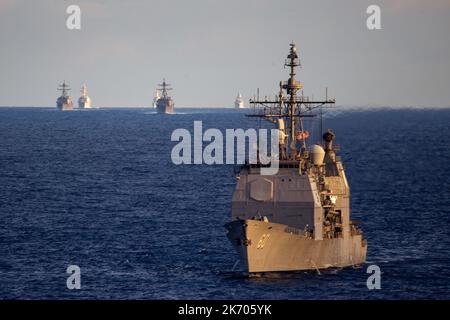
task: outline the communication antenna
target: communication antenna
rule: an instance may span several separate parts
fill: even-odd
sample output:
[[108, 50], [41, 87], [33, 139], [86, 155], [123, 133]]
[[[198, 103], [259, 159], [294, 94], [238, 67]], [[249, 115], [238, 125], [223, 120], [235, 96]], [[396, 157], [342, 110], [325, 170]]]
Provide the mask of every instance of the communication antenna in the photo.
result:
[[[295, 44], [291, 42], [289, 54], [285, 62], [284, 66], [290, 69], [289, 76], [289, 80], [280, 82], [280, 89], [278, 99], [269, 102], [266, 97], [263, 101], [259, 100], [259, 87], [257, 90], [257, 100], [249, 101], [250, 105], [262, 107], [262, 113], [257, 113], [246, 116], [253, 117], [263, 118], [272, 122], [276, 122], [275, 118], [285, 120], [286, 144], [286, 152], [280, 160], [286, 161], [295, 160], [299, 157], [307, 158], [306, 143], [305, 139], [309, 137], [310, 133], [304, 130], [303, 122], [308, 118], [318, 116], [311, 112], [315, 109], [322, 111], [322, 105], [334, 104], [336, 101], [327, 99], [324, 101], [311, 99], [303, 94], [303, 84], [296, 80], [296, 72], [295, 68], [300, 66], [300, 62]], [[301, 141], [301, 147], [297, 146], [295, 141]]]
[[[321, 147], [323, 144], [323, 110], [323, 105], [320, 105], [320, 131], [319, 133], [320, 137], [320, 141]], [[326, 86], [325, 91], [325, 101], [328, 101], [328, 89]]]

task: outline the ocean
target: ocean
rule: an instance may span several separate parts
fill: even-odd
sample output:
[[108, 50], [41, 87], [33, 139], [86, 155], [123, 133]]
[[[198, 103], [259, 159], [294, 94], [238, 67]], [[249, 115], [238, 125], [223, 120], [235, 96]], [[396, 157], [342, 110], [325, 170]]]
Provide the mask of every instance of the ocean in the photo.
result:
[[[242, 278], [229, 275], [238, 257], [226, 238], [223, 225], [230, 220], [231, 197], [235, 184], [235, 165], [174, 165], [171, 160], [171, 151], [176, 143], [171, 141], [171, 133], [179, 127], [193, 131], [193, 121], [202, 120], [204, 128], [231, 128], [270, 127], [269, 123], [246, 117], [245, 112], [228, 109], [178, 109], [175, 115], [157, 115], [150, 109], [105, 108], [84, 111], [60, 112], [52, 108], [0, 108], [0, 299], [450, 299], [450, 143], [447, 135], [450, 128], [450, 109], [389, 108], [369, 109], [347, 109], [326, 112], [323, 129], [333, 128], [351, 188], [352, 219], [360, 220], [368, 245], [367, 263], [363, 266], [312, 272], [280, 273], [251, 278]], [[368, 265], [378, 265], [381, 270], [381, 290], [369, 290], [366, 286]], [[81, 270], [81, 290], [69, 290], [66, 285], [68, 265], [78, 265]]]

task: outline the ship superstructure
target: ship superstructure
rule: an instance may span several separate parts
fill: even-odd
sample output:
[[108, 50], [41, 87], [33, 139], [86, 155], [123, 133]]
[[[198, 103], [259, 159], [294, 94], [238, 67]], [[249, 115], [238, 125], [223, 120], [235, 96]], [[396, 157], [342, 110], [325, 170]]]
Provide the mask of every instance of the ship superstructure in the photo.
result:
[[160, 92], [161, 96], [156, 101], [156, 109], [158, 113], [170, 114], [174, 112], [174, 102], [172, 98], [168, 95], [168, 91], [173, 89], [171, 87], [170, 89], [170, 84], [166, 83], [165, 79], [163, 79], [163, 81], [159, 86], [161, 87]]
[[86, 84], [83, 84], [83, 85], [80, 92], [81, 92], [81, 95], [79, 99], [78, 100], [78, 105], [80, 109], [86, 109], [91, 108], [91, 100], [89, 96], [88, 95], [87, 88]]
[[57, 98], [56, 105], [58, 109], [63, 111], [72, 110], [73, 108], [73, 103], [68, 93], [70, 89], [69, 85], [64, 80], [62, 84], [58, 86], [58, 90], [61, 91], [61, 96]]
[[313, 270], [332, 267], [343, 267], [361, 264], [365, 262], [367, 250], [367, 243], [358, 225], [350, 219], [350, 190], [341, 159], [336, 154], [333, 144], [336, 135], [330, 130], [324, 133], [319, 142], [308, 147], [307, 143], [310, 133], [304, 129], [303, 118], [314, 117], [315, 110], [322, 110], [322, 106], [334, 104], [334, 100], [313, 100], [297, 94], [304, 86], [296, 80], [296, 69], [300, 64], [295, 44], [291, 44], [285, 65], [290, 71], [289, 79], [285, 82], [280, 82], [278, 97], [272, 101], [250, 100], [250, 104], [263, 111], [250, 116], [262, 117], [275, 123], [280, 131], [279, 158], [271, 161], [278, 161], [279, 169], [275, 175], [261, 175], [262, 164], [245, 164], [241, 168], [232, 200], [232, 221], [226, 224], [227, 236], [239, 255], [243, 272], [254, 273], [280, 271]]

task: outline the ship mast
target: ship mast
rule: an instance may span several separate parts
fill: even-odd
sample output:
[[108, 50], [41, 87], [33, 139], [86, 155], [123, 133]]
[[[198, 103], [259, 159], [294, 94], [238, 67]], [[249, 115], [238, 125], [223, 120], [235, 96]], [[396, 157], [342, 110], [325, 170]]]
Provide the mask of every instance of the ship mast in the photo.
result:
[[[291, 146], [290, 151], [290, 159], [294, 161], [299, 151], [303, 154], [306, 149], [306, 141], [307, 135], [304, 130], [303, 121], [303, 117], [315, 117], [316, 115], [311, 113], [311, 111], [326, 104], [335, 104], [334, 99], [316, 100], [303, 97], [303, 91], [301, 97], [297, 97], [297, 92], [303, 89], [303, 84], [295, 79], [296, 73], [295, 68], [301, 66], [298, 56], [296, 45], [291, 42], [289, 53], [285, 62], [284, 66], [290, 68], [289, 79], [284, 82], [280, 82], [279, 86], [280, 88], [278, 97], [275, 101], [261, 100], [250, 100], [250, 104], [253, 105], [256, 111], [256, 106], [264, 107], [265, 112], [258, 114], [252, 114], [247, 116], [252, 117], [261, 117], [276, 123], [275, 118], [284, 119], [288, 125], [289, 140], [286, 146]], [[296, 131], [297, 126], [299, 130], [299, 138], [302, 142], [302, 150], [297, 150], [295, 143], [298, 138]], [[288, 96], [284, 99], [284, 90]], [[289, 159], [280, 159], [284, 161]], [[278, 106], [278, 112], [276, 111]]]
[[85, 97], [87, 96], [87, 88], [86, 84], [83, 84], [83, 85], [80, 92], [81, 92], [82, 96]]
[[166, 83], [165, 78], [163, 78], [163, 83], [158, 85], [158, 86], [162, 87], [162, 97], [166, 98], [168, 97], [168, 93], [166, 92], [169, 90], [173, 90], [170, 88], [170, 84]]
[[68, 96], [68, 92], [70, 89], [69, 85], [67, 83], [66, 85], [65, 79], [62, 84], [60, 84], [59, 88], [57, 89], [63, 93], [60, 94], [64, 97]]
[[[290, 132], [291, 142], [296, 140], [295, 131], [295, 119], [296, 99], [296, 95], [297, 91], [303, 89], [303, 84], [295, 80], [295, 68], [300, 66], [300, 62], [298, 58], [296, 47], [294, 43], [290, 43], [290, 52], [285, 63], [285, 67], [290, 67], [290, 77], [288, 81], [283, 86], [289, 96], [289, 100], [288, 107], [289, 105], [290, 128]], [[300, 129], [303, 133], [303, 126], [302, 119], [299, 117]], [[304, 149], [306, 147], [304, 138], [302, 138], [302, 145]], [[298, 105], [299, 109], [299, 112], [301, 112], [301, 105]]]

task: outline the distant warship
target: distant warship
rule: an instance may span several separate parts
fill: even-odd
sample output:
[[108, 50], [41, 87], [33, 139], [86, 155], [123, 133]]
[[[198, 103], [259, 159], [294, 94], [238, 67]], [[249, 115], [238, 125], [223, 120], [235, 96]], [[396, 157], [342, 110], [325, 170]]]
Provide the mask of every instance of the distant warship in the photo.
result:
[[87, 93], [87, 88], [86, 84], [83, 84], [81, 91], [81, 95], [82, 94], [78, 100], [78, 105], [80, 109], [86, 109], [91, 108], [91, 100]]
[[61, 91], [61, 96], [57, 98], [56, 104], [58, 109], [64, 111], [73, 109], [73, 103], [71, 99], [68, 94], [68, 92], [70, 89], [68, 84], [64, 81], [63, 82], [59, 87], [58, 90]]
[[161, 87], [161, 96], [156, 101], [156, 108], [158, 113], [173, 113], [174, 109], [174, 104], [173, 99], [169, 96], [168, 95], [168, 90], [172, 90], [172, 89], [168, 87], [170, 86], [163, 78], [163, 83], [158, 85]]
[[321, 142], [307, 148], [306, 141], [310, 133], [304, 129], [302, 118], [307, 117], [314, 117], [319, 109], [322, 113], [322, 107], [334, 103], [334, 100], [314, 101], [302, 96], [297, 96], [297, 91], [302, 90], [304, 86], [295, 79], [295, 68], [300, 65], [295, 44], [291, 44], [285, 66], [290, 68], [290, 76], [287, 82], [281, 82], [278, 98], [273, 101], [249, 100], [261, 112], [249, 116], [261, 117], [276, 123], [280, 132], [279, 159], [270, 161], [278, 161], [279, 167], [278, 173], [274, 175], [260, 175], [262, 164], [245, 164], [241, 168], [232, 200], [232, 221], [226, 224], [227, 236], [239, 255], [243, 271], [250, 274], [277, 271], [318, 270], [323, 268], [352, 266], [364, 263], [366, 259], [367, 243], [356, 221], [350, 220], [350, 192], [343, 165], [333, 146], [335, 135], [329, 130], [323, 134]]
[[240, 109], [245, 107], [244, 100], [241, 94], [239, 92], [238, 94], [235, 101], [235, 107], [236, 109]]
[[160, 92], [157, 88], [155, 94], [153, 101], [153, 108], [157, 109], [156, 108], [157, 106], [157, 102], [161, 97]]

